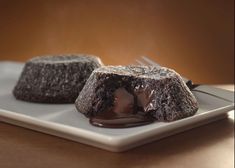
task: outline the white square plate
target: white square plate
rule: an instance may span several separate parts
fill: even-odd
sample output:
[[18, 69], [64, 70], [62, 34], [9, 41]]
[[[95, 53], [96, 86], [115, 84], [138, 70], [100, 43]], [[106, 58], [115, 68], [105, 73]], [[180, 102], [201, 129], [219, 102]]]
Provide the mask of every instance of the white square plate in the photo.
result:
[[[74, 104], [46, 104], [32, 103], [16, 100], [12, 94], [12, 90], [19, 76], [23, 66], [23, 63], [7, 62], [0, 62], [0, 120], [9, 123], [49, 134], [68, 139], [100, 148], [115, 152], [120, 152], [173, 134], [184, 131], [203, 124], [217, 120], [226, 115], [228, 111], [234, 109], [234, 100], [231, 102], [200, 92], [194, 92], [195, 95], [199, 103], [200, 107], [198, 111], [194, 116], [168, 123], [158, 122], [143, 126], [130, 128], [118, 129], [101, 128], [90, 125], [87, 118], [80, 113], [76, 111]], [[230, 92], [225, 90], [217, 90], [210, 86], [200, 86], [203, 91], [211, 90], [225, 97], [233, 97], [234, 92]]]

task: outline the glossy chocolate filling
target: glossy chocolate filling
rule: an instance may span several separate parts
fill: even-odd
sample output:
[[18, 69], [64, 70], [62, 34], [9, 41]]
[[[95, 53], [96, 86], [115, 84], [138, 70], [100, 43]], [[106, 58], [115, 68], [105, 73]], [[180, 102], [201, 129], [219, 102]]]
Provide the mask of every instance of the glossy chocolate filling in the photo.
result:
[[90, 118], [90, 123], [95, 126], [111, 128], [124, 128], [137, 126], [144, 125], [151, 123], [155, 120], [150, 116], [149, 113], [144, 113], [148, 110], [152, 95], [152, 92], [148, 93], [149, 92], [141, 91], [139, 90], [132, 94], [128, 92], [125, 88], [118, 88], [114, 93], [114, 101], [113, 106], [107, 109], [101, 113], [95, 116]]

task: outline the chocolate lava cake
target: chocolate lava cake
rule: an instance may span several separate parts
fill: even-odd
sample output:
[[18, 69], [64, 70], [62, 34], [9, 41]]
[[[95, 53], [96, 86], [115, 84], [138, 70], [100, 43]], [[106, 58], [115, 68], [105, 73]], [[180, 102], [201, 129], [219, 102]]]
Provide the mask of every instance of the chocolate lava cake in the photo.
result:
[[86, 81], [94, 69], [99, 68], [102, 64], [99, 58], [94, 56], [80, 54], [74, 55], [66, 55], [46, 56], [42, 56], [33, 58], [26, 62], [26, 63], [19, 79], [13, 91], [13, 95], [18, 99], [26, 101], [34, 102], [47, 103], [73, 103], [82, 89]]
[[[75, 103], [77, 110], [89, 118], [93, 125], [100, 126], [104, 123], [110, 127], [116, 127], [114, 122], [114, 126], [111, 121], [118, 123], [120, 122], [114, 119], [116, 118], [120, 119], [125, 118], [125, 121], [121, 122], [123, 124], [127, 124], [129, 119], [135, 116], [135, 121], [146, 120], [142, 117], [147, 117], [150, 121], [154, 120], [161, 121], [172, 121], [194, 115], [198, 109], [198, 104], [194, 96], [183, 81], [179, 74], [172, 70], [164, 67], [144, 66], [104, 66], [93, 71], [79, 95]], [[134, 125], [125, 125], [128, 127]]]

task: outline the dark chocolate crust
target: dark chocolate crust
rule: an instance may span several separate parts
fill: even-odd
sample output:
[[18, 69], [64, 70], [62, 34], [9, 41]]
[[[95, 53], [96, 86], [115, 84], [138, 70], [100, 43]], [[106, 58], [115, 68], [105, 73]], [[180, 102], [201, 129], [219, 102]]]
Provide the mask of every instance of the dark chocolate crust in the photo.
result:
[[46, 56], [42, 56], [33, 58], [26, 63], [19, 79], [13, 91], [13, 95], [18, 99], [26, 101], [34, 102], [47, 103], [74, 103], [74, 102], [85, 83], [88, 78], [93, 70], [101, 66], [102, 64], [99, 58], [94, 56], [87, 55], [81, 54], [75, 55], [68, 55]]
[[183, 81], [179, 74], [172, 70], [164, 67], [160, 68], [156, 67], [140, 66], [107, 66], [99, 68], [92, 72], [84, 87], [80, 93], [75, 103], [77, 110], [82, 113], [88, 117], [92, 117], [97, 115], [103, 112], [108, 108], [113, 105], [114, 99], [114, 92], [119, 88], [123, 88], [129, 92], [130, 94], [135, 95], [144, 93], [148, 97], [148, 101], [143, 107], [143, 111], [145, 114], [149, 114], [155, 118], [159, 121], [172, 121], [194, 115], [198, 109], [198, 104], [194, 96]]

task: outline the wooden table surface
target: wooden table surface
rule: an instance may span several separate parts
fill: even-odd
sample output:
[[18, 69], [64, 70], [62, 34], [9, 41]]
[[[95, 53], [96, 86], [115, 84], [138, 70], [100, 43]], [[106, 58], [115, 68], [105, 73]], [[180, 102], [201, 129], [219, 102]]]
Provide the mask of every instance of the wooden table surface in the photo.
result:
[[[114, 153], [56, 137], [37, 132], [23, 128], [0, 122], [0, 168], [15, 168], [19, 167], [26, 168], [42, 168], [46, 167], [55, 168], [85, 168], [93, 167], [108, 168], [112, 167], [121, 168], [148, 168], [175, 167], [179, 168], [183, 167], [198, 168], [230, 168], [234, 167], [234, 111], [231, 111], [229, 117], [191, 130], [150, 143], [122, 153]], [[235, 85], [225, 85], [221, 87], [233, 90]]]

